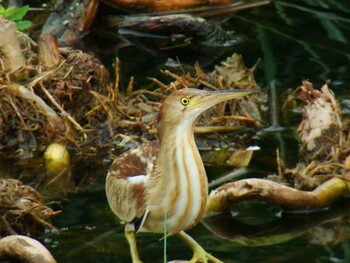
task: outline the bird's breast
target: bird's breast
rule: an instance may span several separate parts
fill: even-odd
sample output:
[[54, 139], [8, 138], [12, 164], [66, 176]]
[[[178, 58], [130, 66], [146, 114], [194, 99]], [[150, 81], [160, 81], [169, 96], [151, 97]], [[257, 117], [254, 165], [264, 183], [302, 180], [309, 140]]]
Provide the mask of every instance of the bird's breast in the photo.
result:
[[[208, 195], [207, 178], [202, 160], [194, 141], [192, 138], [185, 137], [180, 140], [175, 140], [179, 143], [174, 147], [169, 147], [166, 152], [160, 154], [159, 159], [162, 167], [158, 167], [158, 174], [151, 179], [149, 188], [151, 190], [147, 204], [147, 214], [141, 231], [158, 232], [163, 232], [166, 221], [167, 232], [171, 234], [190, 228], [200, 220], [204, 213]], [[178, 136], [183, 136], [183, 134], [178, 134]]]

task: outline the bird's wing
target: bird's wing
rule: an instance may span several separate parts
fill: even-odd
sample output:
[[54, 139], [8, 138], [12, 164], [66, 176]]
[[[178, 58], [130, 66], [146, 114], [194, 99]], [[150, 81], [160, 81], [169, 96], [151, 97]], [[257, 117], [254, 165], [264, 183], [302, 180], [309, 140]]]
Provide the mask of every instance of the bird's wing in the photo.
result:
[[115, 159], [110, 168], [107, 176], [106, 185], [106, 193], [109, 204], [113, 212], [122, 220], [127, 223], [134, 222], [142, 218], [146, 210], [144, 197], [145, 189], [145, 183], [149, 176], [159, 152], [159, 142], [148, 142], [141, 145], [122, 154], [122, 155]]

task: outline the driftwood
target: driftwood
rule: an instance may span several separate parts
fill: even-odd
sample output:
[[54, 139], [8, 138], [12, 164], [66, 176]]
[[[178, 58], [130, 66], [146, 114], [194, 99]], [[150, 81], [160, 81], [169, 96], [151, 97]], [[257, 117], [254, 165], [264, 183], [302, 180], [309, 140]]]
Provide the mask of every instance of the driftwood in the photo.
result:
[[229, 210], [231, 205], [240, 201], [254, 198], [271, 203], [275, 204], [287, 210], [300, 210], [321, 208], [331, 205], [342, 196], [350, 192], [350, 183], [338, 178], [332, 178], [321, 185], [312, 191], [304, 191], [289, 187], [276, 182], [262, 179], [246, 179], [226, 184], [216, 189], [210, 193], [207, 208], [207, 213], [215, 213]]
[[[204, 16], [208, 13], [212, 16], [218, 12], [218, 14], [223, 14], [257, 6], [263, 5], [268, 3], [268, 1], [257, 2], [249, 3], [251, 2], [245, 3], [246, 2], [240, 3], [239, 1], [231, 0], [184, 0], [180, 1], [176, 0], [153, 0], [149, 1], [141, 0], [115, 0], [113, 1], [102, 1], [109, 5], [127, 12], [135, 13], [136, 12], [156, 12], [169, 11], [180, 10], [184, 12], [198, 13]], [[219, 9], [213, 14], [211, 9]]]
[[300, 136], [300, 161], [294, 169], [284, 169], [279, 161], [279, 176], [269, 176], [269, 179], [246, 179], [226, 184], [210, 192], [207, 208], [207, 213], [226, 211], [230, 209], [231, 205], [240, 201], [254, 198], [275, 204], [287, 210], [301, 210], [321, 208], [327, 207], [343, 196], [350, 195], [350, 174], [346, 164], [350, 151], [350, 140], [342, 126], [339, 107], [332, 93], [325, 84], [320, 91], [314, 89], [311, 83], [304, 81], [302, 86], [298, 88], [294, 94], [305, 103], [303, 120], [298, 129]]
[[200, 6], [220, 4], [227, 4], [235, 1], [230, 0], [212, 0], [208, 1], [200, 0], [201, 1], [193, 0], [176, 1], [172, 0], [151, 1], [129, 0], [117, 0], [115, 1], [109, 1], [111, 4], [112, 2], [115, 7], [129, 11], [159, 11], [179, 9], [183, 9], [196, 7]]
[[12, 235], [4, 238], [0, 239], [0, 259], [7, 258], [11, 258], [16, 259], [21, 261], [19, 262], [30, 263], [57, 263], [49, 251], [39, 242], [29, 237], [18, 235]]
[[[122, 0], [107, 1], [93, 0], [75, 0], [63, 1], [61, 0], [56, 2], [53, 13], [51, 12], [44, 26], [40, 37], [46, 42], [46, 36], [51, 36], [56, 38], [60, 47], [71, 47], [78, 44], [85, 34], [89, 32], [91, 26], [103, 23], [102, 28], [107, 29], [108, 33], [115, 32], [117, 36], [118, 29], [131, 29], [141, 32], [158, 33], [166, 35], [173, 35], [172, 38], [176, 35], [173, 31], [176, 27], [179, 34], [190, 36], [185, 38], [189, 39], [196, 38], [196, 35], [206, 38], [208, 32], [212, 39], [214, 34], [216, 39], [223, 35], [223, 31], [217, 23], [213, 24], [207, 22], [201, 17], [227, 16], [235, 12], [268, 4], [270, 1], [248, 2], [241, 2], [234, 0], [212, 0], [208, 1], [200, 0], [185, 0], [181, 1], [175, 0], [166, 1]], [[121, 10], [127, 13], [140, 13], [136, 16], [132, 16], [124, 15], [116, 18], [116, 22], [107, 22], [103, 19], [98, 23], [94, 22], [97, 13], [101, 18], [107, 16], [101, 12], [97, 12], [100, 1], [115, 8], [115, 12], [106, 12], [109, 13], [117, 13]], [[50, 49], [47, 49], [47, 58], [49, 58]], [[118, 24], [116, 28], [110, 27], [110, 25], [115, 25]], [[49, 44], [48, 48], [52, 47], [55, 53], [55, 48]], [[130, 23], [134, 25], [132, 29]], [[194, 18], [192, 15], [198, 15]]]

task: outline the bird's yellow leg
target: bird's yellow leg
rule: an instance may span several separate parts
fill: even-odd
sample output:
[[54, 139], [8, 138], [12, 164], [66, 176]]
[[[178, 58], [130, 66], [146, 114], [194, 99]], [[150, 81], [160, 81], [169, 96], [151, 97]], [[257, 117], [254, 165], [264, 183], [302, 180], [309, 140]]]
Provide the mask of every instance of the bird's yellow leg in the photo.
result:
[[142, 263], [141, 258], [140, 260], [139, 254], [137, 248], [135, 232], [134, 230], [130, 230], [128, 226], [129, 225], [126, 225], [125, 230], [125, 236], [128, 242], [130, 249], [130, 251], [132, 259], [132, 263]]
[[222, 261], [216, 258], [207, 252], [206, 252], [204, 248], [200, 245], [190, 236], [183, 231], [182, 231], [177, 234], [193, 251], [193, 256], [189, 263], [196, 263], [200, 262], [204, 263], [208, 262], [219, 263], [223, 263]]

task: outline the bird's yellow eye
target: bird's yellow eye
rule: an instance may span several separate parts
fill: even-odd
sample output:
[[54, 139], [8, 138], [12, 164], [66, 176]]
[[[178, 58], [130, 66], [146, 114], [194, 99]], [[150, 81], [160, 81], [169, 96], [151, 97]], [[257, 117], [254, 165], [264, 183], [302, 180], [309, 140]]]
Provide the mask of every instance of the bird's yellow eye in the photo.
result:
[[190, 99], [186, 97], [182, 97], [184, 98], [181, 98], [181, 104], [185, 106], [189, 104], [190, 100]]

